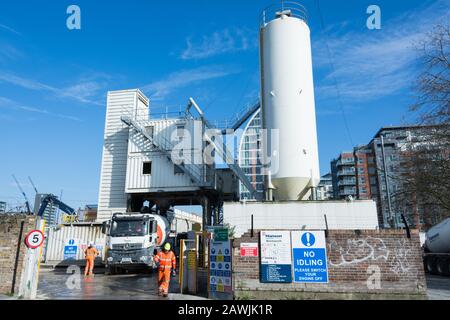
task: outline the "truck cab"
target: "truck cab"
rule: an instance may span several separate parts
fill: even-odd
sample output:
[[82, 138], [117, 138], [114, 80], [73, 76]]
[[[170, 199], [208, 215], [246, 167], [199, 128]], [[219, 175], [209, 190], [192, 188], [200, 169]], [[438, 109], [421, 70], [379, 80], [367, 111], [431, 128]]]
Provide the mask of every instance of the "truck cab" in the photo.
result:
[[105, 262], [107, 273], [115, 273], [121, 270], [137, 269], [142, 268], [150, 269], [155, 268], [155, 264], [153, 260], [154, 249], [156, 249], [160, 239], [160, 235], [158, 235], [158, 220], [153, 214], [137, 213], [115, 213], [110, 220], [104, 222], [102, 228], [102, 232], [107, 235], [106, 240], [106, 247]]

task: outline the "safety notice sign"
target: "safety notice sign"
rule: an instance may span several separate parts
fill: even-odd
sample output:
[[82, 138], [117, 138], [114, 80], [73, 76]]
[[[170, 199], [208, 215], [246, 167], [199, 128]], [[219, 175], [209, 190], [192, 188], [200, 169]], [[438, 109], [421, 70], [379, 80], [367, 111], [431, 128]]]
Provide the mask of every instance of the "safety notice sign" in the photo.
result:
[[327, 283], [328, 281], [327, 259], [325, 235], [324, 231], [291, 231], [292, 241], [293, 269], [294, 278], [294, 282], [303, 283]]
[[261, 231], [260, 235], [261, 251], [261, 282], [272, 283], [292, 283], [291, 241], [289, 231]]
[[76, 259], [78, 249], [77, 240], [75, 239], [69, 239], [64, 247], [64, 260], [72, 259]]
[[226, 241], [222, 242], [210, 241], [210, 291], [232, 293], [232, 276], [231, 253], [231, 248], [230, 241]]
[[258, 243], [241, 243], [240, 246], [240, 256], [243, 257], [258, 257]]

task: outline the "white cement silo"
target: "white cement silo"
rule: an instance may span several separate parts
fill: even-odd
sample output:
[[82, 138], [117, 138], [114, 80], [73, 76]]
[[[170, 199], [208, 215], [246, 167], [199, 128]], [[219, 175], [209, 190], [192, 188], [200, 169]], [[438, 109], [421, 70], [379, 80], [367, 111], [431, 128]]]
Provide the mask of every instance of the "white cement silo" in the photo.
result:
[[311, 51], [310, 30], [306, 21], [306, 13], [301, 5], [291, 2], [284, 2], [283, 7], [279, 6], [275, 9], [264, 10], [260, 36], [261, 93], [263, 116], [263, 128], [269, 130], [279, 130], [279, 144], [271, 143], [266, 146], [272, 158], [272, 162], [277, 164], [271, 170], [271, 181], [275, 189], [273, 193], [275, 200], [289, 200], [308, 199], [311, 187], [316, 187], [320, 180], [317, 139]]

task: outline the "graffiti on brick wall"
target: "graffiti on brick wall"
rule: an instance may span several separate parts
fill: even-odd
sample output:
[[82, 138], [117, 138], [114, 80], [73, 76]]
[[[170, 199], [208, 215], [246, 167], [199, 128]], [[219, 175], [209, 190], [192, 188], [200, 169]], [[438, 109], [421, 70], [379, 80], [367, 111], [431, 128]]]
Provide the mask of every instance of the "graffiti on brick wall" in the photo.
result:
[[418, 268], [411, 268], [411, 267], [408, 261], [408, 257], [409, 259], [413, 253], [412, 249], [408, 243], [406, 239], [396, 240], [395, 251], [391, 255], [389, 261], [390, 270], [396, 274], [409, 273], [414, 275], [418, 273]]
[[341, 267], [355, 265], [366, 262], [371, 263], [386, 262], [391, 272], [395, 274], [401, 274], [414, 272], [417, 273], [417, 270], [412, 269], [408, 262], [408, 258], [412, 255], [412, 250], [409, 244], [405, 239], [397, 240], [389, 250], [383, 239], [369, 236], [363, 239], [347, 239], [345, 243], [342, 244], [335, 240], [330, 241], [330, 251], [334, 252], [329, 260], [329, 265], [335, 267]]

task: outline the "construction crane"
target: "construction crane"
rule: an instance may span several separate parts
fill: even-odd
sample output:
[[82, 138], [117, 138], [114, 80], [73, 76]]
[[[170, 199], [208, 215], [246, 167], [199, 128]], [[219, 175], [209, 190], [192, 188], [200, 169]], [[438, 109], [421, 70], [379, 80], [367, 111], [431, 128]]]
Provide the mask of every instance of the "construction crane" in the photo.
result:
[[30, 208], [30, 203], [24, 191], [14, 174], [12, 176], [16, 183], [25, 200], [25, 204], [29, 215], [31, 215], [33, 214]]
[[70, 215], [76, 215], [76, 211], [74, 209], [58, 199], [55, 195], [51, 194], [48, 194], [42, 199], [40, 207], [37, 213], [37, 215], [41, 218], [49, 203], [50, 204], [51, 203], [59, 207], [59, 209], [66, 213]]
[[39, 193], [37, 189], [30, 176], [28, 176], [28, 178], [35, 191], [36, 195], [37, 194]]

